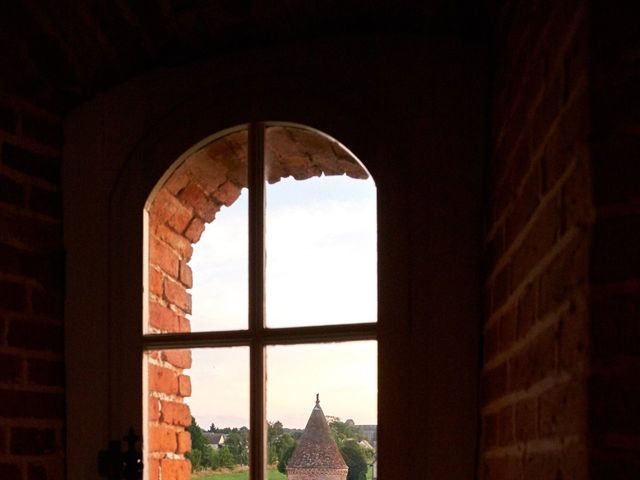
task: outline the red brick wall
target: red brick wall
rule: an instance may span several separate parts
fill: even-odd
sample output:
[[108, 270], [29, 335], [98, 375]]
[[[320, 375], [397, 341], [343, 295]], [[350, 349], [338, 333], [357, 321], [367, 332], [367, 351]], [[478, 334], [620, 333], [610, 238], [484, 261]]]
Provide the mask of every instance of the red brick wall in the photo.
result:
[[587, 479], [587, 382], [589, 353], [588, 316], [588, 270], [593, 208], [591, 194], [591, 167], [587, 140], [590, 127], [587, 83], [588, 25], [586, 1], [549, 2], [518, 1], [505, 3], [497, 13], [495, 52], [496, 69], [493, 87], [486, 245], [484, 344], [481, 409], [482, 431], [479, 466], [481, 479]]
[[62, 141], [62, 128], [60, 119], [19, 99], [0, 94], [0, 477], [4, 480], [64, 479], [64, 447], [63, 442], [65, 410], [62, 302], [64, 280], [62, 246], [60, 175], [60, 149]]
[[590, 428], [592, 443], [591, 469], [593, 479], [617, 479], [640, 478], [640, 172], [640, 29], [638, 25], [640, 6], [637, 2], [607, 2], [600, 0], [592, 2], [591, 29], [592, 60], [593, 154], [594, 195], [597, 212], [591, 256], [591, 291], [592, 377], [590, 383]]

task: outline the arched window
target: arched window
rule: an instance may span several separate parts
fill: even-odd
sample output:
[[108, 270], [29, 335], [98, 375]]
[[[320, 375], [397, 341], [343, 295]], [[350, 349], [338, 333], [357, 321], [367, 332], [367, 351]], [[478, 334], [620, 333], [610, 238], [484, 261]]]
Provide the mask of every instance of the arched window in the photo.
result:
[[[186, 400], [194, 389], [188, 371], [193, 364], [192, 348], [220, 350], [233, 347], [248, 372], [250, 467], [252, 479], [265, 479], [266, 400], [267, 348], [270, 360], [286, 354], [299, 359], [306, 354], [283, 350], [283, 346], [318, 344], [358, 345], [369, 353], [375, 383], [375, 343], [377, 339], [375, 217], [375, 188], [367, 170], [343, 145], [318, 131], [299, 125], [270, 122], [239, 126], [212, 136], [178, 159], [157, 185], [146, 204], [146, 268], [143, 339], [145, 378], [146, 451], [148, 480], [167, 478], [190, 479], [190, 465], [185, 456], [191, 448], [190, 426], [192, 413]], [[194, 249], [206, 226], [227, 206], [247, 228], [235, 230], [225, 245], [238, 253], [229, 272], [215, 274], [219, 291], [211, 290], [217, 297], [197, 315], [192, 315], [193, 274], [190, 263]], [[298, 208], [308, 193], [290, 192], [279, 200], [272, 184], [286, 185], [288, 176], [296, 180], [331, 176], [368, 184], [369, 208], [359, 211], [357, 202], [338, 202], [331, 196], [340, 190], [336, 182], [324, 188], [329, 209], [295, 212], [283, 223], [271, 206], [284, 201], [286, 211]], [[321, 225], [323, 216], [333, 219], [334, 237], [325, 241], [332, 249], [314, 248], [309, 237], [287, 244], [296, 230], [305, 234], [315, 223]], [[353, 232], [359, 217], [369, 215], [369, 237], [363, 244]], [[310, 397], [302, 410], [312, 405]], [[313, 184], [305, 192], [314, 192]]]

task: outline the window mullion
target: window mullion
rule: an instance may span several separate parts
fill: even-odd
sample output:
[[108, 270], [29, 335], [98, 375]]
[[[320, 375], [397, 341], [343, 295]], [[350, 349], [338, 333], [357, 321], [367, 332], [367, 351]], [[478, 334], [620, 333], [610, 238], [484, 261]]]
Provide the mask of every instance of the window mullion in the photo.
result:
[[265, 366], [265, 350], [262, 335], [265, 326], [264, 279], [265, 254], [264, 233], [265, 198], [264, 171], [264, 123], [252, 122], [249, 128], [248, 151], [249, 215], [249, 328], [251, 336], [250, 355], [250, 480], [264, 480], [264, 467], [266, 462], [265, 441], [265, 381], [266, 377]]

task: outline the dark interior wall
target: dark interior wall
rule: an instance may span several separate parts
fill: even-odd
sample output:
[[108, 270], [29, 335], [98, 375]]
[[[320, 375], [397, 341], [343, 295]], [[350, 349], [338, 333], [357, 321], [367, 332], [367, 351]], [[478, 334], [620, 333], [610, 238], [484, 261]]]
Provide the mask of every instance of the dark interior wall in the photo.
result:
[[591, 1], [591, 69], [593, 132], [592, 138], [593, 180], [594, 199], [597, 212], [591, 256], [591, 292], [592, 377], [590, 384], [591, 407], [589, 419], [592, 443], [592, 479], [623, 479], [640, 477], [640, 328], [640, 31], [637, 20], [640, 16], [640, 5], [636, 2], [619, 2]]
[[60, 185], [62, 119], [15, 96], [0, 94], [0, 415], [0, 476], [3, 480], [60, 479], [64, 477], [64, 447], [65, 403], [62, 305], [64, 286], [62, 243], [62, 211]]
[[482, 436], [479, 476], [484, 479], [587, 479], [587, 434], [588, 316], [588, 267], [593, 213], [589, 149], [588, 42], [587, 1], [560, 2], [528, 1], [505, 2], [498, 12], [494, 44], [495, 64], [492, 106], [486, 237], [486, 257], [484, 345], [481, 406]]

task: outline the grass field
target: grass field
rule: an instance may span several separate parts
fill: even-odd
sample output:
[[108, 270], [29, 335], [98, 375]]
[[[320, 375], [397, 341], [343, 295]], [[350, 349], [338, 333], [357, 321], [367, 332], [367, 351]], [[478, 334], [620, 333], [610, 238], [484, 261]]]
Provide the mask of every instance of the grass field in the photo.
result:
[[[195, 473], [192, 477], [193, 480], [248, 480], [248, 471], [235, 472], [201, 472]], [[267, 476], [268, 480], [285, 480], [288, 478], [275, 469], [267, 469]], [[371, 470], [369, 469], [367, 476], [367, 480], [371, 480]]]
[[[248, 480], [248, 471], [241, 471], [239, 472], [201, 472], [197, 473], [192, 476], [192, 480]], [[286, 480], [287, 477], [274, 469], [267, 469], [267, 476], [268, 480]]]

